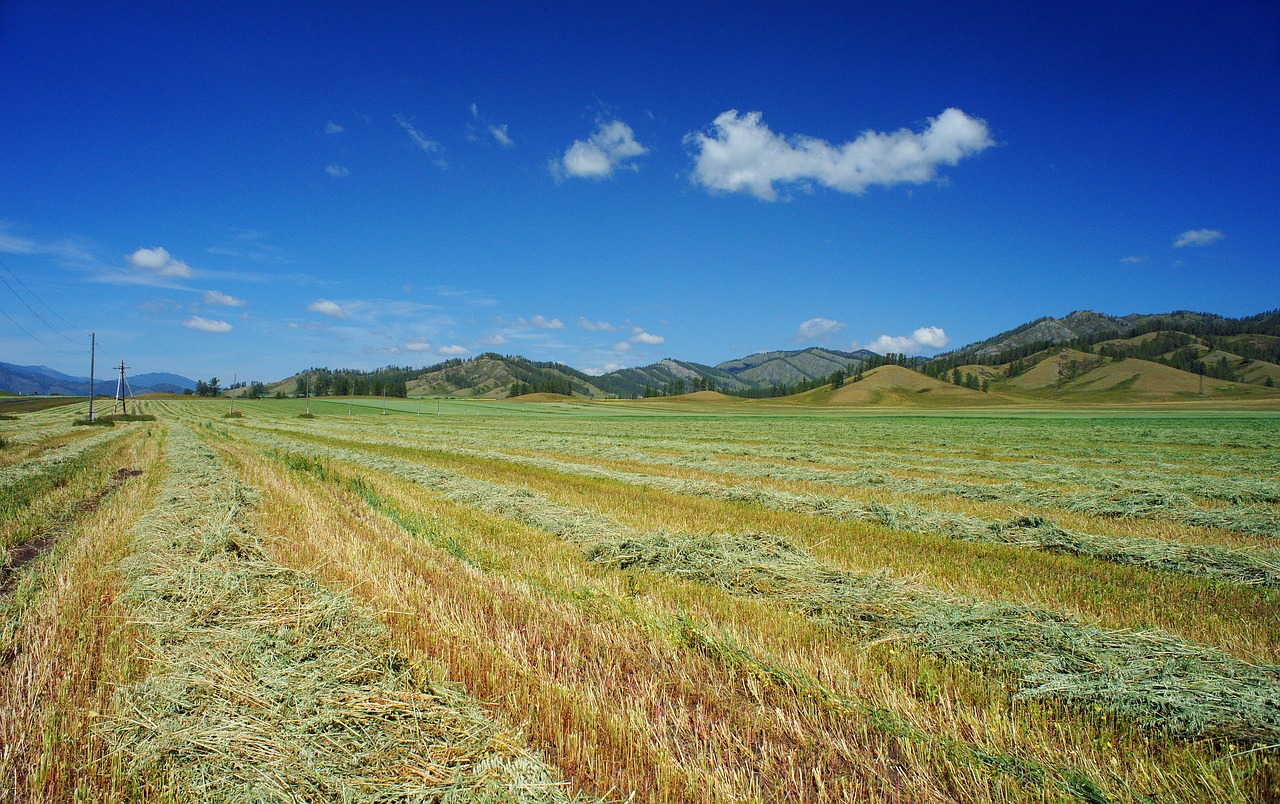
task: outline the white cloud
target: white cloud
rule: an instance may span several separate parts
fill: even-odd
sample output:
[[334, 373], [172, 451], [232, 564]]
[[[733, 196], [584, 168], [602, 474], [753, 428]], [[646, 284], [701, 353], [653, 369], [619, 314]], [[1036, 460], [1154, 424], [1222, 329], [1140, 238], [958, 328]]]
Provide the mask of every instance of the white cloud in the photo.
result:
[[344, 166], [336, 164], [331, 164], [325, 167], [325, 171], [330, 175], [336, 178], [344, 178], [350, 175], [350, 170]]
[[405, 349], [409, 351], [420, 352], [429, 351], [431, 347], [429, 343], [425, 341], [417, 340], [408, 342], [405, 345]]
[[307, 310], [339, 318], [348, 318], [348, 313], [341, 306], [332, 301], [323, 298], [315, 301], [308, 306]]
[[[437, 142], [430, 140], [417, 129], [411, 121], [398, 114], [394, 116], [398, 123], [416, 145], [429, 154], [437, 154], [443, 151], [442, 146]], [[447, 167], [447, 163], [441, 158], [436, 158], [435, 163], [443, 169]]]
[[458, 356], [469, 354], [470, 350], [460, 345], [451, 345], [443, 347], [438, 350], [441, 355]]
[[323, 132], [327, 135], [335, 135], [344, 132], [344, 127], [332, 121], [328, 121]]
[[564, 329], [564, 324], [558, 318], [548, 319], [541, 315], [537, 315], [528, 321], [532, 326], [543, 329], [559, 330]]
[[1146, 255], [1136, 255], [1134, 256], [1127, 256], [1120, 259], [1121, 264], [1122, 263], [1137, 265], [1146, 262], [1148, 258]]
[[496, 333], [480, 340], [481, 344], [494, 347], [505, 345], [507, 343], [507, 339], [499, 333]]
[[629, 352], [632, 348], [631, 344], [626, 341], [620, 341], [622, 342], [615, 343], [612, 348], [614, 351], [622, 353]]
[[601, 366], [582, 369], [583, 373], [593, 376], [598, 376], [625, 368], [624, 364], [609, 362]]
[[183, 326], [189, 329], [209, 333], [226, 333], [233, 329], [232, 325], [225, 321], [205, 319], [199, 316], [193, 316], [183, 322]]
[[610, 332], [614, 331], [618, 328], [608, 322], [600, 321], [592, 321], [581, 316], [578, 321], [578, 326], [583, 329], [590, 331], [605, 331]]
[[214, 290], [209, 290], [204, 293], [203, 300], [205, 304], [215, 306], [222, 306], [237, 307], [246, 305], [245, 300]]
[[575, 141], [566, 151], [562, 159], [552, 162], [552, 171], [559, 177], [603, 179], [611, 175], [615, 169], [622, 168], [637, 169], [629, 160], [649, 152], [647, 148], [638, 143], [631, 128], [625, 123], [617, 120], [599, 123], [596, 131], [586, 140]]
[[805, 321], [799, 325], [795, 337], [796, 341], [819, 341], [847, 327], [844, 323], [824, 318], [817, 317]]
[[1176, 248], [1182, 248], [1188, 246], [1206, 246], [1223, 239], [1224, 235], [1220, 230], [1203, 229], [1185, 231], [1177, 237], [1173, 245]]
[[716, 117], [709, 131], [690, 133], [685, 141], [695, 149], [695, 166], [692, 179], [710, 191], [750, 193], [765, 201], [778, 198], [774, 184], [802, 184], [812, 181], [843, 193], [861, 194], [871, 185], [920, 184], [934, 179], [938, 165], [951, 165], [994, 144], [986, 122], [949, 107], [918, 133], [904, 128], [891, 133], [868, 131], [838, 147], [818, 138], [801, 135], [786, 137], [774, 133], [763, 123], [760, 111], [739, 115], [738, 110], [729, 110]]
[[639, 327], [634, 327], [632, 331], [633, 335], [629, 338], [629, 342], [634, 344], [657, 345], [665, 343], [665, 337], [649, 333]]
[[508, 125], [492, 125], [488, 126], [488, 131], [498, 143], [505, 147], [514, 147], [515, 143], [508, 134]]
[[880, 353], [894, 352], [913, 355], [918, 354], [925, 349], [936, 349], [944, 347], [949, 343], [949, 338], [942, 328], [934, 326], [917, 328], [910, 336], [897, 336], [881, 335], [866, 347], [872, 351]]
[[194, 270], [185, 263], [172, 257], [167, 250], [161, 247], [151, 248], [141, 248], [126, 257], [127, 261], [134, 267], [157, 276], [187, 278], [194, 276]]

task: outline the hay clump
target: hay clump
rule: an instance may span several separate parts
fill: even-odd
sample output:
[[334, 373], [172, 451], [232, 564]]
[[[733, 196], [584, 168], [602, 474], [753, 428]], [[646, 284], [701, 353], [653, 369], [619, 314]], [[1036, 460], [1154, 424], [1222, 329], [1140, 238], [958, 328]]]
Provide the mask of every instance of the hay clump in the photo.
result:
[[123, 565], [128, 587], [124, 598], [151, 634], [152, 673], [118, 692], [115, 717], [103, 728], [138, 787], [182, 800], [231, 801], [425, 801], [560, 802], [573, 800], [548, 767], [525, 747], [518, 735], [488, 719], [472, 699], [395, 652], [383, 627], [367, 609], [268, 558], [241, 520], [255, 493], [229, 484], [218, 459], [185, 428], [174, 428], [166, 447], [171, 469], [158, 506], [137, 527], [137, 550]]

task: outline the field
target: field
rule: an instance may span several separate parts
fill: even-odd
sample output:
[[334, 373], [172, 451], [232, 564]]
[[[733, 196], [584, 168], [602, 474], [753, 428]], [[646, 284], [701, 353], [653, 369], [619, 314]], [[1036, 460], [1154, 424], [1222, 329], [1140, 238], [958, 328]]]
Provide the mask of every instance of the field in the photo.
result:
[[1266, 410], [883, 411], [719, 402], [709, 397], [683, 402], [310, 401], [240, 401], [165, 398], [142, 403], [156, 421], [122, 421], [109, 428], [74, 426], [84, 404], [22, 411], [0, 422], [0, 512], [4, 553], [0, 598], [0, 798], [25, 801], [851, 801], [1258, 801], [1280, 797], [1280, 415]]

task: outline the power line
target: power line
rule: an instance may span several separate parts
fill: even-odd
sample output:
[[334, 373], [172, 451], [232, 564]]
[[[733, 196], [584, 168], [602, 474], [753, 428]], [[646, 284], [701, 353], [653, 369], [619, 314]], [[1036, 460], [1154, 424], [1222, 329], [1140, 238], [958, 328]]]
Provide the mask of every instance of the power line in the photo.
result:
[[83, 351], [76, 352], [72, 352], [57, 348], [46, 343], [30, 332], [0, 307], [0, 313], [12, 323], [38, 343], [51, 350], [66, 355], [79, 356], [83, 356]]
[[[60, 315], [57, 311], [45, 302], [40, 296], [30, 289], [12, 269], [4, 262], [0, 260], [0, 266], [34, 298], [51, 313], [74, 330], [84, 334], [84, 330], [80, 329]], [[67, 336], [52, 326], [23, 299], [1, 275], [0, 280], [26, 305], [29, 310], [51, 330], [70, 341], [75, 342], [75, 340]]]

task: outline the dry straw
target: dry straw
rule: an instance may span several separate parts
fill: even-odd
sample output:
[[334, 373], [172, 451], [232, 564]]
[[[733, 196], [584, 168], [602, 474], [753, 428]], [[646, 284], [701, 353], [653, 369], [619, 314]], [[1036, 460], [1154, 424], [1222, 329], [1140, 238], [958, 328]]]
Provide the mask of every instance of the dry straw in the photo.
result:
[[227, 801], [413, 801], [562, 802], [574, 799], [516, 734], [495, 724], [461, 691], [435, 678], [390, 648], [388, 635], [370, 611], [267, 558], [243, 523], [255, 495], [230, 481], [218, 459], [185, 428], [175, 427], [166, 446], [170, 470], [158, 504], [137, 526], [137, 550], [124, 565], [128, 586], [125, 598], [152, 637], [152, 673], [117, 693], [117, 715], [105, 729], [129, 774], [140, 787], [180, 800]]

